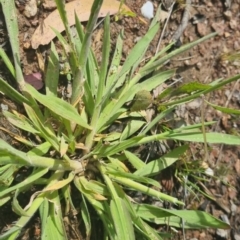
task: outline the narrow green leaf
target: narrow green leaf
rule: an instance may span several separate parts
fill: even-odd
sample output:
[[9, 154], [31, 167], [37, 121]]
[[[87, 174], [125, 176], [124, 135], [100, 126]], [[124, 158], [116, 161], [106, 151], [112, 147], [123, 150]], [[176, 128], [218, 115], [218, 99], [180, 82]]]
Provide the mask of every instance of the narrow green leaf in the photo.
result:
[[[206, 133], [207, 144], [208, 143], [222, 144], [231, 145], [240, 145], [240, 137], [232, 135], [219, 133]], [[202, 133], [200, 132], [188, 132], [184, 133], [180, 133], [170, 134], [168, 137], [169, 139], [173, 139], [177, 140], [193, 142], [204, 142], [204, 138]]]
[[184, 203], [175, 198], [156, 190], [152, 188], [136, 182], [130, 179], [123, 177], [119, 177], [113, 176], [115, 177], [112, 177], [115, 181], [128, 187], [135, 190], [135, 191], [139, 191], [150, 196], [156, 197], [156, 198], [170, 202], [174, 204], [184, 205]]
[[104, 45], [103, 43], [102, 58], [100, 70], [99, 83], [97, 89], [97, 95], [96, 104], [99, 105], [103, 97], [103, 94], [105, 90], [105, 86], [107, 71], [109, 63], [110, 47], [110, 19], [109, 15], [107, 15], [104, 22], [104, 34], [103, 39]]
[[125, 193], [122, 188], [117, 184], [114, 183], [114, 186], [119, 196], [125, 203], [126, 207], [127, 207], [132, 219], [136, 231], [138, 231], [141, 235], [146, 237], [146, 239], [157, 240], [162, 240], [162, 239], [159, 235], [156, 230], [152, 228], [144, 221], [139, 217], [133, 206], [136, 204], [132, 202], [131, 202], [129, 198]]
[[[68, 56], [68, 58], [72, 73], [74, 76], [73, 78], [75, 78], [75, 75], [77, 67], [78, 57], [74, 44], [73, 35], [68, 22], [67, 14], [65, 8], [65, 1], [59, 0], [57, 0], [55, 1], [58, 9], [58, 11], [64, 25], [65, 31], [68, 39], [69, 47], [68, 49], [65, 49], [66, 56]], [[61, 36], [60, 34], [59, 37]]]
[[37, 146], [29, 151], [28, 152], [27, 154], [29, 155], [33, 155], [42, 156], [49, 152], [49, 150], [52, 146], [49, 142], [45, 142]]
[[156, 181], [150, 178], [144, 177], [142, 177], [131, 173], [121, 172], [116, 170], [118, 169], [112, 169], [108, 167], [107, 168], [106, 174], [107, 172], [110, 176], [110, 177], [114, 178], [115, 176], [118, 177], [122, 177], [130, 179], [134, 181], [142, 183], [149, 184], [156, 187], [160, 188], [160, 186], [159, 182]]
[[220, 80], [214, 81], [214, 82], [209, 84], [209, 85], [213, 86], [205, 90], [199, 91], [198, 92], [191, 95], [190, 96], [182, 97], [180, 99], [164, 103], [161, 103], [165, 106], [175, 106], [181, 104], [179, 103], [183, 103], [188, 102], [197, 98], [201, 96], [202, 95], [206, 95], [206, 94], [222, 88], [224, 86], [239, 79], [240, 78], [240, 74], [239, 74], [235, 76], [222, 81]]
[[[85, 104], [86, 110], [90, 117], [91, 116], [93, 115], [93, 111], [95, 106], [95, 102], [93, 96], [93, 94], [97, 91], [92, 91], [89, 85], [88, 81], [85, 81], [84, 86], [84, 91], [83, 100]], [[88, 75], [88, 79], [92, 78], [92, 80], [96, 77], [91, 75], [93, 74], [91, 73], [93, 73], [90, 69], [90, 75]], [[90, 59], [87, 63], [87, 68], [88, 68], [90, 64]], [[94, 88], [95, 90], [95, 85]]]
[[110, 195], [106, 186], [106, 185], [100, 182], [92, 180], [88, 181], [85, 181], [84, 184], [85, 189], [89, 190], [98, 194], [105, 196], [110, 196]]
[[81, 117], [77, 112], [75, 108], [71, 105], [61, 99], [58, 98], [54, 96], [48, 96], [40, 94], [37, 90], [32, 87], [31, 85], [27, 84], [26, 88], [28, 92], [42, 104], [46, 107], [48, 108], [56, 114], [70, 121], [72, 121], [88, 129], [92, 129], [91, 128]]
[[42, 169], [38, 168], [37, 170], [33, 171], [33, 173], [29, 176], [28, 177], [24, 182], [21, 182], [8, 188], [3, 191], [0, 192], [0, 198], [1, 198], [12, 192], [13, 192], [18, 189], [20, 189], [26, 186], [26, 185], [34, 183], [36, 180], [40, 178], [48, 172], [48, 169]]
[[[15, 173], [19, 168], [20, 167], [11, 164], [7, 164], [0, 167], [0, 186], [1, 186], [5, 188], [3, 189], [7, 189], [5, 187], [7, 187], [11, 185], [11, 184], [15, 178]], [[1, 189], [2, 191], [4, 190], [2, 189]], [[1, 161], [0, 163], [1, 165]]]
[[116, 111], [115, 109], [115, 113], [111, 112], [116, 104], [117, 104], [118, 100], [116, 99], [111, 99], [111, 100], [101, 112], [100, 116], [97, 123], [98, 123], [97, 127], [97, 131], [98, 133], [100, 132], [107, 126], [116, 120], [122, 113], [126, 112], [126, 109], [120, 108], [119, 107]]
[[74, 183], [77, 188], [88, 200], [93, 207], [94, 207], [98, 214], [99, 213], [103, 213], [105, 211], [103, 201], [99, 201], [94, 198], [94, 196], [93, 191], [90, 190], [85, 188], [84, 183], [85, 182], [87, 182], [88, 181], [84, 178], [86, 177], [75, 177], [74, 179]]
[[9, 144], [1, 139], [0, 140], [0, 163], [3, 164], [10, 164], [30, 166], [38, 167], [43, 168], [47, 168], [57, 170], [63, 170], [67, 171], [76, 170], [78, 169], [79, 171], [83, 170], [83, 168], [82, 163], [79, 162], [74, 160], [66, 161], [51, 158], [36, 156], [38, 155], [29, 155], [26, 153], [18, 150], [9, 145]]
[[138, 183], [130, 179], [123, 177], [119, 177], [113, 176], [112, 178], [117, 182], [133, 189], [136, 191], [139, 191], [150, 196], [155, 197], [159, 199], [167, 201], [175, 204], [184, 205], [184, 203], [180, 201], [176, 198], [170, 196], [154, 189], [150, 187], [144, 185], [140, 183]]
[[104, 138], [100, 137], [102, 139], [106, 142], [110, 142], [120, 139], [121, 135], [121, 133], [119, 132], [112, 132], [110, 133], [105, 137]]
[[157, 60], [153, 63], [149, 65], [145, 65], [140, 71], [140, 74], [144, 74], [142, 75], [144, 76], [153, 71], [160, 66], [170, 59], [177, 55], [178, 55], [183, 52], [184, 52], [198, 44], [204, 41], [217, 35], [217, 33], [212, 33], [208, 35], [193, 42], [187, 44], [167, 54], [163, 57]]
[[13, 100], [20, 104], [24, 103], [29, 104], [29, 100], [13, 88], [5, 81], [1, 78], [0, 79], [0, 91], [4, 93], [7, 96]]
[[206, 103], [216, 109], [224, 113], [236, 115], [240, 115], [240, 110], [230, 108], [224, 107], [219, 106], [211, 103], [205, 100]]
[[58, 190], [69, 184], [71, 182], [72, 182], [73, 179], [75, 174], [72, 172], [71, 171], [68, 175], [68, 177], [58, 181], [55, 181], [55, 183], [45, 188], [42, 192], [50, 192]]
[[118, 144], [115, 143], [115, 144], [108, 146], [102, 147], [97, 154], [99, 154], [103, 156], [110, 156], [114, 154], [118, 153], [134, 145], [138, 145], [138, 142], [143, 138], [145, 138], [142, 136], [138, 136], [124, 141]]
[[51, 27], [51, 28], [55, 34], [57, 38], [62, 45], [63, 48], [65, 52], [66, 57], [68, 55], [69, 49], [70, 48], [68, 43], [67, 40], [62, 36], [64, 35], [60, 35], [62, 34], [54, 28]]
[[[107, 146], [103, 146], [95, 151], [94, 154], [100, 154], [100, 156], [110, 156], [117, 153], [127, 149], [128, 148], [141, 145], [141, 144], [145, 144], [153, 141], [169, 139], [180, 138], [182, 137], [184, 141], [195, 141], [190, 139], [190, 137], [195, 135], [196, 138], [192, 137], [197, 140], [197, 135], [201, 137], [201, 133], [196, 131], [196, 129], [198, 129], [203, 125], [201, 124], [194, 124], [196, 125], [191, 125], [184, 127], [179, 128], [171, 131], [166, 131], [160, 134], [153, 135], [147, 136], [142, 135], [130, 138], [119, 143], [111, 143], [111, 144]], [[213, 124], [215, 122], [207, 122], [203, 124], [206, 126]], [[198, 138], [198, 139], [201, 143], [202, 139], [202, 138]], [[214, 141], [212, 138], [212, 143], [214, 143]], [[219, 140], [216, 140], [217, 144]], [[235, 137], [234, 139], [239, 139]], [[194, 133], [193, 129], [195, 129]], [[186, 139], [189, 138], [189, 140]], [[234, 142], [231, 143], [234, 144]], [[235, 143], [236, 145], [236, 140]]]
[[[106, 90], [112, 89], [113, 92], [115, 89], [116, 88], [112, 85], [114, 81], [115, 77], [116, 77], [119, 70], [118, 68], [119, 68], [122, 55], [123, 39], [123, 31], [121, 31], [117, 38], [116, 47], [114, 53], [108, 73], [106, 80]], [[118, 84], [115, 85], [118, 86]]]
[[57, 92], [59, 75], [59, 59], [58, 54], [55, 47], [54, 43], [52, 41], [51, 46], [51, 50], [50, 55], [48, 60], [48, 64], [45, 79], [45, 83], [46, 93], [47, 95], [52, 94], [55, 96], [57, 96]]
[[145, 52], [149, 46], [150, 43], [153, 39], [159, 29], [159, 23], [156, 24], [151, 28], [150, 29], [138, 42], [133, 48], [129, 54], [123, 65], [118, 77], [119, 78], [129, 72], [133, 66], [138, 64], [142, 59], [145, 54]]
[[91, 227], [92, 229], [91, 223], [91, 219], [87, 204], [87, 203], [83, 194], [82, 195], [82, 201], [80, 205], [81, 213], [81, 215], [83, 219], [85, 225], [86, 231], [86, 239], [90, 239], [91, 233]]
[[40, 216], [41, 220], [41, 227], [43, 230], [44, 232], [44, 230], [47, 226], [48, 217], [49, 213], [49, 200], [48, 202], [47, 198], [45, 198], [42, 203], [39, 209]]
[[[0, 202], [0, 206], [2, 206], [10, 200], [12, 199], [12, 196], [8, 196], [4, 197], [1, 197]], [[0, 238], [1, 240], [1, 236], [0, 234]]]
[[[84, 89], [83, 101], [84, 101], [86, 109], [90, 116], [92, 116], [95, 105], [95, 102], [94, 97], [96, 96], [97, 88], [99, 80], [99, 74], [98, 65], [94, 54], [92, 50], [93, 49], [90, 49], [90, 53], [86, 63]], [[85, 36], [83, 28], [81, 23], [78, 17], [75, 12], [75, 17], [76, 29], [78, 34], [79, 40], [81, 43], [76, 46], [76, 47], [79, 52], [78, 54], [80, 55], [80, 53], [82, 46], [82, 42]]]
[[111, 214], [114, 222], [115, 230], [117, 234], [117, 239], [121, 240], [122, 239], [126, 239], [133, 240], [135, 239], [133, 227], [129, 212], [128, 211], [123, 200], [118, 196], [114, 186], [111, 180], [105, 173], [105, 168], [103, 168], [99, 163], [98, 165], [99, 169], [105, 181], [110, 193], [112, 197], [112, 199], [110, 203]]
[[155, 74], [151, 77], [142, 82], [139, 83], [133, 86], [133, 89], [137, 88], [139, 90], [143, 90], [151, 91], [162, 84], [167, 80], [171, 78], [175, 73], [175, 70], [173, 69], [172, 69], [165, 71], [161, 71]]
[[[112, 83], [111, 88], [109, 88], [104, 97], [102, 101], [104, 102], [109, 99], [110, 94], [112, 91], [116, 86], [120, 79], [123, 77], [125, 78], [126, 74], [135, 66], [140, 62], [142, 58], [150, 43], [156, 34], [159, 28], [159, 24], [157, 24], [149, 30], [138, 42], [131, 51], [124, 63], [121, 69], [117, 75]], [[115, 114], [115, 111], [119, 109], [126, 101], [125, 99], [124, 101], [117, 105], [114, 112], [113, 111], [112, 115]], [[132, 80], [130, 81], [131, 85], [129, 86], [136, 84], [136, 79], [135, 81]], [[141, 76], [139, 75], [135, 78], [139, 80]], [[128, 88], [126, 91], [122, 91], [129, 94]], [[132, 93], [131, 91], [131, 94], [135, 95], [136, 92]], [[109, 110], [108, 114], [111, 112]]]
[[2, 58], [5, 64], [14, 78], [16, 77], [16, 75], [14, 67], [11, 62], [7, 55], [3, 49], [4, 48], [0, 47], [0, 58]]
[[135, 237], [132, 222], [128, 211], [126, 207], [124, 202], [119, 198], [116, 198], [110, 202], [110, 207], [112, 215], [114, 221], [114, 225], [117, 233], [117, 239], [120, 240], [124, 239], [135, 240]]
[[6, 232], [0, 235], [0, 240], [13, 240], [17, 239], [17, 238], [21, 231], [21, 228], [17, 226], [13, 226], [11, 229]]
[[17, 214], [20, 216], [25, 216], [30, 217], [30, 216], [20, 205], [17, 199], [17, 197], [19, 193], [19, 189], [18, 188], [15, 192], [13, 199], [12, 206], [12, 210]]
[[59, 196], [57, 191], [52, 192], [54, 193], [50, 193], [46, 196], [49, 200], [49, 207], [48, 216], [44, 218], [45, 222], [46, 220], [44, 228], [41, 229], [41, 239], [43, 240], [56, 239], [68, 240], [67, 236], [63, 222], [61, 207]]
[[82, 88], [85, 80], [84, 77], [84, 69], [85, 71], [87, 61], [91, 47], [91, 40], [95, 25], [97, 21], [101, 6], [102, 6], [103, 0], [95, 0], [92, 5], [91, 12], [87, 25], [84, 37], [82, 41], [82, 44], [80, 52], [80, 56], [78, 56], [78, 65], [77, 65], [79, 72], [77, 73], [73, 79], [73, 91], [71, 99], [71, 104], [75, 105], [79, 102], [81, 97], [82, 97]]
[[179, 159], [180, 156], [188, 149], [188, 145], [184, 145], [177, 148], [166, 154], [160, 158], [152, 161], [140, 169], [133, 173], [138, 176], [152, 176], [157, 174], [163, 170], [164, 169], [170, 166]]
[[44, 121], [41, 121], [39, 117], [36, 113], [35, 109], [34, 109], [29, 106], [25, 104], [24, 105], [25, 109], [29, 117], [37, 130], [39, 130], [39, 135], [45, 139], [48, 142], [58, 151], [59, 149], [59, 142], [55, 133], [50, 124], [44, 124]]
[[206, 90], [211, 88], [211, 85], [199, 83], [199, 82], [194, 81], [192, 82], [186, 83], [182, 85], [173, 91], [171, 92], [171, 96], [174, 96], [182, 94], [192, 94], [192, 93], [201, 91]]
[[123, 140], [127, 139], [129, 137], [139, 130], [145, 123], [144, 121], [136, 120], [132, 120], [134, 121], [129, 121], [123, 131], [121, 135], [120, 141]]
[[125, 150], [124, 153], [127, 159], [137, 170], [142, 168], [146, 166], [146, 164], [134, 154], [132, 152]]
[[76, 12], [74, 13], [75, 17], [75, 24], [78, 36], [81, 42], [83, 41], [84, 37], [85, 33], [84, 35], [84, 30], [82, 25], [79, 19], [79, 17], [78, 17]]
[[18, 32], [18, 25], [16, 11], [15, 5], [14, 1], [1, 1], [3, 11], [7, 29], [8, 31], [8, 35], [13, 55], [16, 78], [17, 82], [19, 86], [20, 90], [23, 90], [25, 86], [25, 83], [23, 75], [21, 68], [20, 61], [19, 43]]
[[33, 127], [30, 123], [29, 119], [27, 119], [24, 115], [16, 114], [18, 113], [12, 114], [11, 112], [5, 111], [3, 113], [4, 115], [10, 123], [19, 128], [33, 134], [39, 133], [39, 131]]
[[65, 2], [64, 2], [60, 0], [55, 0], [58, 10], [58, 12], [61, 18], [64, 25], [66, 31], [67, 29], [68, 33], [69, 35], [70, 33], [70, 29], [68, 23], [68, 21], [65, 8]]
[[71, 193], [72, 185], [68, 184], [69, 185], [66, 185], [60, 189], [64, 200], [65, 204], [64, 214], [66, 215], [70, 213], [71, 212], [77, 212], [77, 210], [74, 205], [73, 202], [72, 198], [74, 197]]
[[[143, 204], [138, 204], [137, 206], [133, 205], [139, 216], [148, 221], [153, 222], [157, 224], [165, 224], [181, 228], [184, 227], [193, 229], [206, 228], [215, 228], [229, 229], [230, 227], [228, 224], [216, 218], [205, 212], [192, 210], [170, 210], [156, 207], [151, 205]], [[181, 225], [184, 224], [184, 226]]]
[[142, 134], [145, 134], [152, 128], [157, 124], [159, 123], [161, 119], [163, 119], [175, 109], [175, 107], [171, 107], [163, 111], [154, 118], [151, 122], [147, 124], [145, 129], [142, 132]]

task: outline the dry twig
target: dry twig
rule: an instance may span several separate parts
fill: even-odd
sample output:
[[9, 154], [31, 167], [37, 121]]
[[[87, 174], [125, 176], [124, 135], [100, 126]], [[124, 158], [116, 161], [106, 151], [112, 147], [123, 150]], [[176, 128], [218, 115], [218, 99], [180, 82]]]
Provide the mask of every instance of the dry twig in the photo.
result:
[[182, 19], [180, 25], [179, 24], [178, 28], [174, 34], [173, 33], [172, 40], [175, 41], [179, 40], [184, 30], [186, 29], [188, 22], [190, 14], [191, 0], [186, 0], [186, 4]]

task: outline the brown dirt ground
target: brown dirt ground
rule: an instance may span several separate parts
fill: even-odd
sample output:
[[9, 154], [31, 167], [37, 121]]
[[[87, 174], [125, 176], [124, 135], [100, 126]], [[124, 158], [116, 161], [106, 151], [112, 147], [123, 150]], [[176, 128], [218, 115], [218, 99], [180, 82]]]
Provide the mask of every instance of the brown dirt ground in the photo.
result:
[[[181, 78], [183, 83], [196, 80], [202, 83], [208, 83], [219, 78], [227, 78], [240, 73], [239, 61], [233, 61], [225, 60], [224, 57], [228, 56], [232, 53], [240, 50], [240, 21], [239, 16], [240, 4], [239, 0], [226, 1], [214, 0], [192, 0], [190, 11], [190, 17], [187, 26], [180, 39], [182, 43], [187, 43], [206, 35], [214, 31], [218, 31], [219, 35], [197, 46], [172, 60], [166, 64], [165, 68], [177, 68], [176, 78]], [[208, 183], [207, 188], [216, 199], [216, 201], [207, 201], [203, 198], [194, 201], [193, 205], [190, 199], [186, 200], [186, 204], [189, 208], [200, 208], [212, 214], [217, 218], [225, 215], [230, 222], [232, 229], [226, 232], [226, 238], [220, 238], [220, 234], [213, 230], [200, 231], [198, 230], [185, 232], [185, 239], [240, 239], [240, 190], [239, 186], [240, 162], [240, 147], [218, 146], [215, 145], [210, 147], [208, 164], [214, 170], [217, 177], [229, 183], [230, 187], [222, 184], [221, 181], [213, 180]], [[35, 72], [39, 72], [38, 57], [37, 59], [36, 51], [28, 47], [31, 37], [40, 21], [46, 17], [51, 11], [46, 10], [40, 6], [36, 16], [29, 19], [24, 16], [23, 12], [26, 0], [18, 0], [18, 18], [20, 34], [19, 35], [21, 51], [21, 63], [25, 74], [29, 74]], [[111, 24], [111, 40], [113, 45], [120, 30], [124, 28], [125, 34], [125, 40], [123, 52], [124, 57], [126, 57], [138, 38], [144, 35], [148, 28], [150, 21], [146, 20], [146, 25], [137, 18], [124, 17], [116, 23], [112, 17]], [[206, 97], [212, 103], [237, 109], [239, 109], [240, 99], [240, 87], [238, 82], [229, 85], [218, 91]], [[205, 110], [205, 119], [208, 121], [217, 120], [218, 124], [213, 127], [210, 131], [230, 132], [234, 131], [239, 133], [240, 120], [219, 112], [207, 107]], [[167, 45], [180, 23], [183, 12], [185, 8], [185, 4], [175, 4], [175, 6], [165, 30], [164, 36], [160, 44], [160, 48]], [[39, 239], [40, 232], [39, 225], [39, 219], [36, 217], [28, 226], [24, 235], [20, 239]], [[0, 232], [4, 231], [16, 219], [16, 215], [10, 213], [10, 206], [6, 205], [1, 215], [0, 224]], [[93, 46], [98, 60], [101, 61], [102, 25], [101, 23], [94, 33]], [[198, 108], [193, 110], [188, 110], [180, 113], [186, 122], [200, 122], [200, 110]], [[145, 0], [126, 0], [126, 4], [141, 17], [140, 7], [145, 3]], [[154, 54], [163, 28], [163, 22], [161, 30], [150, 45], [146, 55], [146, 59]], [[191, 146], [192, 156], [196, 156], [202, 159], [204, 154], [202, 150], [203, 146], [199, 144]], [[4, 23], [2, 18], [0, 18], [0, 44], [4, 43]], [[175, 239], [184, 239], [183, 233], [180, 229], [175, 235]], [[48, 51], [49, 46], [41, 46], [39, 49], [42, 55]], [[0, 66], [0, 75], [7, 79], [2, 63]], [[196, 25], [193, 22], [194, 16], [201, 20]], [[155, 11], [160, 1], [154, 0]], [[231, 7], [226, 7], [226, 2], [231, 2]], [[1, 119], [1, 125], [5, 127], [5, 123]], [[9, 47], [7, 43], [4, 47], [8, 50]], [[162, 182], [168, 179], [163, 177]], [[7, 99], [2, 98], [1, 103]], [[74, 237], [70, 239], [83, 239]], [[6, 136], [0, 135], [2, 139]], [[174, 78], [170, 82], [174, 82]]]

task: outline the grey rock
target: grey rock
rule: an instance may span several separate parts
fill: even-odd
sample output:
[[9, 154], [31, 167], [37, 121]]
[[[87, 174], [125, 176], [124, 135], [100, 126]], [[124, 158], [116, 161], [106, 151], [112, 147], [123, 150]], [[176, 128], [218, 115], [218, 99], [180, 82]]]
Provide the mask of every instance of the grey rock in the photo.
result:
[[37, 13], [38, 9], [37, 8], [37, 0], [30, 0], [26, 3], [24, 11], [24, 15], [28, 18], [34, 17]]

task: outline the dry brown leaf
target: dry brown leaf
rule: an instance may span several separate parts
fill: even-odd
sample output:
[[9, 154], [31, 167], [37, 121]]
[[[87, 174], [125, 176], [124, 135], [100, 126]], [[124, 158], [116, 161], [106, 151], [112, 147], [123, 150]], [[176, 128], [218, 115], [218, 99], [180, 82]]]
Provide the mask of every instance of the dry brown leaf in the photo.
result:
[[[54, 10], [38, 27], [34, 33], [32, 37], [31, 44], [33, 49], [37, 49], [39, 45], [45, 45], [49, 43], [56, 36], [51, 27], [55, 29], [60, 32], [64, 31], [64, 26], [62, 22], [61, 18], [57, 10]], [[77, 15], [81, 22], [87, 21], [89, 19], [92, 5], [95, 0], [90, 0], [84, 1], [77, 0], [65, 4], [65, 8], [69, 24], [71, 26], [75, 24], [75, 18], [74, 16], [75, 10]], [[104, 0], [102, 6], [100, 10], [99, 17], [103, 17], [108, 14], [113, 15], [117, 13], [119, 9], [120, 2], [113, 0]], [[122, 6], [122, 10], [127, 11], [131, 11], [127, 6], [123, 4]]]

